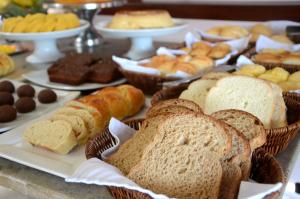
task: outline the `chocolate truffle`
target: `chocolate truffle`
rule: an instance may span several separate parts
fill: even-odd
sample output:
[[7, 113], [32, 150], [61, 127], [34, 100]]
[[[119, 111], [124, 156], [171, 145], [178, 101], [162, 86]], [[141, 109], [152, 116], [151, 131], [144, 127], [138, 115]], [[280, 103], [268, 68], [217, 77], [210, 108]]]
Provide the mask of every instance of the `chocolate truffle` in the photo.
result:
[[2, 105], [4, 106], [0, 106], [0, 123], [9, 122], [15, 120], [17, 116], [17, 112], [15, 108], [13, 106], [9, 105]]
[[53, 90], [49, 89], [45, 89], [41, 91], [40, 91], [38, 95], [38, 100], [42, 103], [46, 104], [48, 103], [52, 103], [56, 101], [57, 100], [57, 96], [56, 94]]
[[28, 97], [23, 97], [19, 99], [18, 99], [15, 104], [15, 106], [18, 112], [21, 113], [27, 113], [32, 111], [36, 108], [36, 104], [34, 100], [32, 98]]
[[28, 84], [20, 86], [17, 90], [17, 95], [20, 97], [34, 97], [35, 93], [35, 91], [33, 87], [31, 85]]
[[7, 92], [1, 92], [0, 90], [0, 105], [13, 105], [14, 103], [14, 98], [11, 93]]
[[0, 82], [0, 91], [5, 92], [13, 93], [15, 91], [15, 87], [14, 86], [11, 82], [6, 80], [7, 81], [4, 81]]

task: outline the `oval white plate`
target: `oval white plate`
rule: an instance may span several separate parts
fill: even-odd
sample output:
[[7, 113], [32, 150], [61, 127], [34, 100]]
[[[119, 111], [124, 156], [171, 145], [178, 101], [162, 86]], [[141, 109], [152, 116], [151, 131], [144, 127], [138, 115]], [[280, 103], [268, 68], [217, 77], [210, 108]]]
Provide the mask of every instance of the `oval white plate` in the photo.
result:
[[107, 84], [91, 83], [85, 83], [80, 85], [74, 86], [60, 83], [50, 82], [48, 78], [47, 69], [43, 69], [41, 70], [40, 70], [28, 73], [23, 75], [24, 78], [38, 85], [50, 88], [58, 89], [63, 90], [76, 91], [80, 91], [97, 89], [105, 87], [118, 85], [123, 83], [127, 80], [123, 78]]

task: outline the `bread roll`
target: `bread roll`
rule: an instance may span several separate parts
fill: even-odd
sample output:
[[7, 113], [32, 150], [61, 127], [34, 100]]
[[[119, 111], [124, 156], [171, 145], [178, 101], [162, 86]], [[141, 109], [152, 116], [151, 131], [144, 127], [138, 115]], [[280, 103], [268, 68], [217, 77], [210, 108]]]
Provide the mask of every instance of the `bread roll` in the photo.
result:
[[229, 52], [230, 54], [231, 48], [228, 44], [224, 43], [220, 43], [216, 45], [215, 45], [209, 53], [208, 56], [214, 59], [219, 59], [225, 57]]
[[214, 65], [214, 61], [210, 58], [206, 56], [202, 56], [198, 55], [200, 56], [193, 57], [190, 62], [190, 64], [194, 65], [199, 70], [201, 70], [213, 67]]
[[195, 75], [198, 71], [197, 67], [193, 64], [192, 65], [192, 61], [189, 62], [191, 63], [181, 62], [177, 62], [172, 68], [172, 72], [175, 73], [177, 71], [181, 71], [191, 75]]
[[236, 39], [248, 36], [249, 34], [248, 30], [240, 26], [227, 26], [223, 27], [220, 33], [220, 36], [223, 37], [224, 37], [232, 39]]
[[275, 35], [271, 36], [271, 39], [278, 42], [288, 44], [294, 44], [287, 36], [283, 35]]
[[254, 61], [260, 62], [271, 63], [281, 63], [281, 57], [277, 55], [269, 53], [261, 53], [257, 54], [253, 57]]
[[256, 34], [254, 33], [258, 34], [268, 36], [268, 37], [272, 35], [272, 29], [269, 27], [263, 24], [258, 24], [254, 25], [253, 27], [251, 27], [250, 31], [253, 35], [253, 33]]

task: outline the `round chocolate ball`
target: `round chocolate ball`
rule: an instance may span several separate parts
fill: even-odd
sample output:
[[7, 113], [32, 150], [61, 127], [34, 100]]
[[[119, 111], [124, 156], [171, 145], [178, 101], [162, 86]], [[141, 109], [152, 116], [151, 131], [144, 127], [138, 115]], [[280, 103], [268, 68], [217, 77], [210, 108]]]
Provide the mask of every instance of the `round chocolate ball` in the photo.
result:
[[17, 95], [20, 97], [34, 97], [35, 93], [35, 91], [33, 87], [31, 85], [28, 84], [20, 86], [17, 90]]
[[15, 108], [13, 106], [9, 105], [4, 105], [0, 106], [0, 123], [9, 122], [15, 120], [17, 116], [17, 112]]
[[14, 103], [14, 98], [12, 94], [8, 92], [1, 92], [0, 90], [0, 105], [13, 105]]
[[0, 91], [5, 92], [13, 93], [15, 90], [15, 88], [13, 84], [9, 81], [5, 80], [5, 81], [0, 82]]
[[42, 103], [46, 104], [48, 103], [52, 103], [56, 101], [57, 100], [57, 96], [55, 92], [53, 90], [49, 89], [43, 89], [45, 90], [41, 90], [38, 95], [38, 100]]
[[32, 98], [28, 97], [23, 97], [21, 98], [20, 98], [16, 101], [15, 106], [18, 112], [21, 113], [27, 113], [32, 111], [36, 108], [36, 104], [34, 100]]

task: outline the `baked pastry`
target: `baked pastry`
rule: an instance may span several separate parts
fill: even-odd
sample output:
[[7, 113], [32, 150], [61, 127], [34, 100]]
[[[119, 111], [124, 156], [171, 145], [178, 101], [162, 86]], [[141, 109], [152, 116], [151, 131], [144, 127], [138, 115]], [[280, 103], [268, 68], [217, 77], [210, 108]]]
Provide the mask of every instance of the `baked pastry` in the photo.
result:
[[55, 102], [57, 100], [57, 96], [55, 92], [53, 90], [49, 89], [43, 89], [43, 90], [39, 92], [38, 97], [39, 102], [42, 103], [46, 104]]
[[171, 27], [173, 26], [173, 22], [171, 17], [167, 10], [139, 10], [137, 11], [120, 11], [116, 13], [110, 23], [108, 23], [107, 28], [116, 29], [142, 29], [161, 28]]
[[3, 76], [4, 76], [14, 71], [15, 69], [15, 65], [14, 61], [10, 58], [11, 57], [3, 53], [0, 53], [0, 77]]
[[27, 84], [23, 85], [19, 87], [18, 87], [17, 91], [17, 95], [20, 97], [34, 97], [35, 95], [35, 90], [31, 85]]
[[289, 44], [295, 44], [285, 35], [274, 35], [270, 37], [272, 40], [282, 43]]
[[264, 35], [268, 37], [270, 37], [272, 34], [272, 29], [269, 27], [263, 24], [257, 24], [253, 26], [252, 26], [250, 30], [251, 36], [251, 37], [250, 41], [252, 42], [256, 42], [260, 35]]
[[35, 110], [36, 106], [36, 104], [34, 100], [32, 99], [34, 98], [28, 97], [23, 97], [19, 98], [16, 102], [15, 105], [17, 112], [22, 113], [27, 113], [32, 111]]
[[219, 59], [225, 57], [225, 55], [226, 55], [231, 52], [231, 48], [228, 44], [224, 43], [218, 43], [220, 44], [216, 44], [211, 50], [208, 54], [209, 57], [215, 59]]
[[88, 79], [88, 81], [92, 82], [101, 83], [108, 83], [120, 78], [122, 76], [118, 69], [118, 65], [114, 62], [111, 60], [101, 60], [96, 63], [90, 66], [90, 73]]
[[206, 33], [209, 34], [226, 38], [232, 39], [236, 39], [248, 36], [249, 34], [248, 30], [240, 26], [230, 25], [226, 25], [228, 26], [224, 26], [214, 27], [207, 30]]

